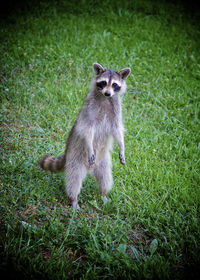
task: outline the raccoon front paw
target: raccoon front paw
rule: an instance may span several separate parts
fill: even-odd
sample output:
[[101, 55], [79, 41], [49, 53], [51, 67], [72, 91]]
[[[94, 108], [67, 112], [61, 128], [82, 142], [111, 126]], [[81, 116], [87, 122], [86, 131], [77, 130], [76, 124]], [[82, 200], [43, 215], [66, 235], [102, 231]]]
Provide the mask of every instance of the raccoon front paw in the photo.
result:
[[88, 157], [88, 159], [89, 165], [93, 165], [95, 162], [95, 156], [93, 153], [92, 155]]
[[125, 159], [124, 155], [120, 153], [119, 155], [120, 163], [124, 165], [125, 165]]

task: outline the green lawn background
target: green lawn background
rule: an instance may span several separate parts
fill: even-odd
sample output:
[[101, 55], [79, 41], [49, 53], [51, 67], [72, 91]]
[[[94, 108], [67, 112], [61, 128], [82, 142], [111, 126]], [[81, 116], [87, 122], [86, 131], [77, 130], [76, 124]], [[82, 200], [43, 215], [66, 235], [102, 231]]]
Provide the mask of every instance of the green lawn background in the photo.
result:
[[[25, 1], [10, 7], [1, 18], [1, 64], [0, 68], [1, 110], [1, 131], [0, 242], [1, 270], [14, 275], [44, 279], [66, 279], [70, 278], [83, 279], [135, 279], [181, 279], [189, 277], [194, 279], [198, 276], [199, 254], [199, 209], [200, 193], [199, 189], [200, 107], [200, 44], [199, 13], [184, 2], [148, 1]], [[121, 166], [118, 159], [118, 148], [115, 144], [113, 155], [113, 168], [114, 186], [109, 195], [109, 203], [104, 207], [99, 194], [96, 182], [89, 176], [85, 181], [79, 198], [82, 210], [76, 214], [70, 207], [64, 188], [64, 176], [60, 174], [48, 174], [38, 168], [37, 160], [46, 153], [51, 153], [56, 156], [63, 153], [67, 136], [79, 112], [89, 88], [93, 74], [92, 63], [97, 61], [106, 67], [118, 70], [128, 66], [133, 70], [127, 82], [128, 88], [123, 100], [123, 112], [125, 128], [126, 167]]]

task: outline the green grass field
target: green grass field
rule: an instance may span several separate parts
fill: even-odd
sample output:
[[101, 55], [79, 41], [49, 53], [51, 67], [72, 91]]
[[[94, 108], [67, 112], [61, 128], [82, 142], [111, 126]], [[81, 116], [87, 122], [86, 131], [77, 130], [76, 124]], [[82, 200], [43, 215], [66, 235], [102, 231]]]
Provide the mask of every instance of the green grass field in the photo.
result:
[[[1, 115], [1, 154], [0, 217], [0, 269], [16, 279], [134, 279], [197, 279], [200, 260], [200, 230], [199, 221], [200, 185], [200, 26], [197, 19], [198, 11], [190, 10], [180, 2], [150, 1], [73, 1], [73, 3], [62, 1], [28, 1], [18, 6], [1, 18], [0, 43], [1, 60], [0, 65]], [[106, 67], [118, 70], [128, 66], [133, 70], [127, 81], [128, 88], [123, 100], [123, 111], [125, 131], [126, 167], [119, 164], [117, 144], [112, 153], [114, 185], [108, 196], [110, 202], [105, 206], [101, 200], [96, 181], [91, 177], [86, 178], [79, 199], [81, 210], [77, 212], [72, 210], [65, 192], [65, 180], [63, 174], [50, 174], [40, 169], [37, 163], [41, 156], [50, 153], [56, 156], [63, 153], [67, 136], [81, 108], [93, 77], [92, 62], [97, 62]]]

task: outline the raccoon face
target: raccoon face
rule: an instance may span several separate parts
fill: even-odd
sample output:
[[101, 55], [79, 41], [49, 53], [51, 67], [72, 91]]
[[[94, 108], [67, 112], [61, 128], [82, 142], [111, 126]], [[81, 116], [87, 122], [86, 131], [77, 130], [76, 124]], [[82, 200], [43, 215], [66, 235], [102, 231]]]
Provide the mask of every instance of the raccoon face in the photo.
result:
[[109, 83], [108, 79], [104, 79], [96, 82], [96, 86], [99, 92], [100, 92], [104, 95], [108, 97], [109, 97], [116, 93], [117, 92], [119, 92], [121, 88], [121, 84], [120, 83], [115, 81], [111, 81], [111, 83]]
[[120, 71], [116, 71], [102, 67], [99, 63], [94, 63], [93, 66], [96, 77], [95, 78], [95, 84], [97, 91], [107, 97], [111, 97], [115, 94], [120, 94], [124, 93], [126, 89], [126, 85], [125, 80], [128, 76], [130, 72], [130, 68], [126, 68]]

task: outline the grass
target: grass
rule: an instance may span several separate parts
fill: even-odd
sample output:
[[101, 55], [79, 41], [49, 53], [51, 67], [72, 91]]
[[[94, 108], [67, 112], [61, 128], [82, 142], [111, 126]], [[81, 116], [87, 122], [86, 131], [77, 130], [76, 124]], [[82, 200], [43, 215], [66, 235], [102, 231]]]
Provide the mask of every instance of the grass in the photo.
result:
[[[0, 214], [0, 250], [1, 270], [18, 279], [91, 279], [194, 279], [199, 276], [198, 267], [200, 260], [199, 242], [200, 162], [200, 94], [200, 39], [199, 24], [197, 20], [198, 10], [193, 12], [179, 2], [149, 1], [86, 1], [82, 0], [71, 3], [67, 1], [28, 1], [7, 11], [7, 15], [1, 18], [1, 74], [0, 78], [1, 100], [1, 159]], [[132, 72], [128, 80], [128, 89], [123, 99], [123, 112], [125, 128], [126, 166], [121, 166], [118, 159], [118, 149], [116, 145], [113, 152], [113, 168], [114, 186], [109, 195], [110, 203], [103, 205], [94, 178], [86, 177], [80, 197], [81, 211], [75, 213], [69, 205], [64, 189], [64, 176], [60, 174], [50, 174], [40, 170], [37, 164], [38, 159], [48, 152], [58, 156], [64, 151], [66, 138], [78, 114], [88, 90], [93, 75], [92, 62], [98, 62], [107, 67], [115, 69], [131, 67]]]

